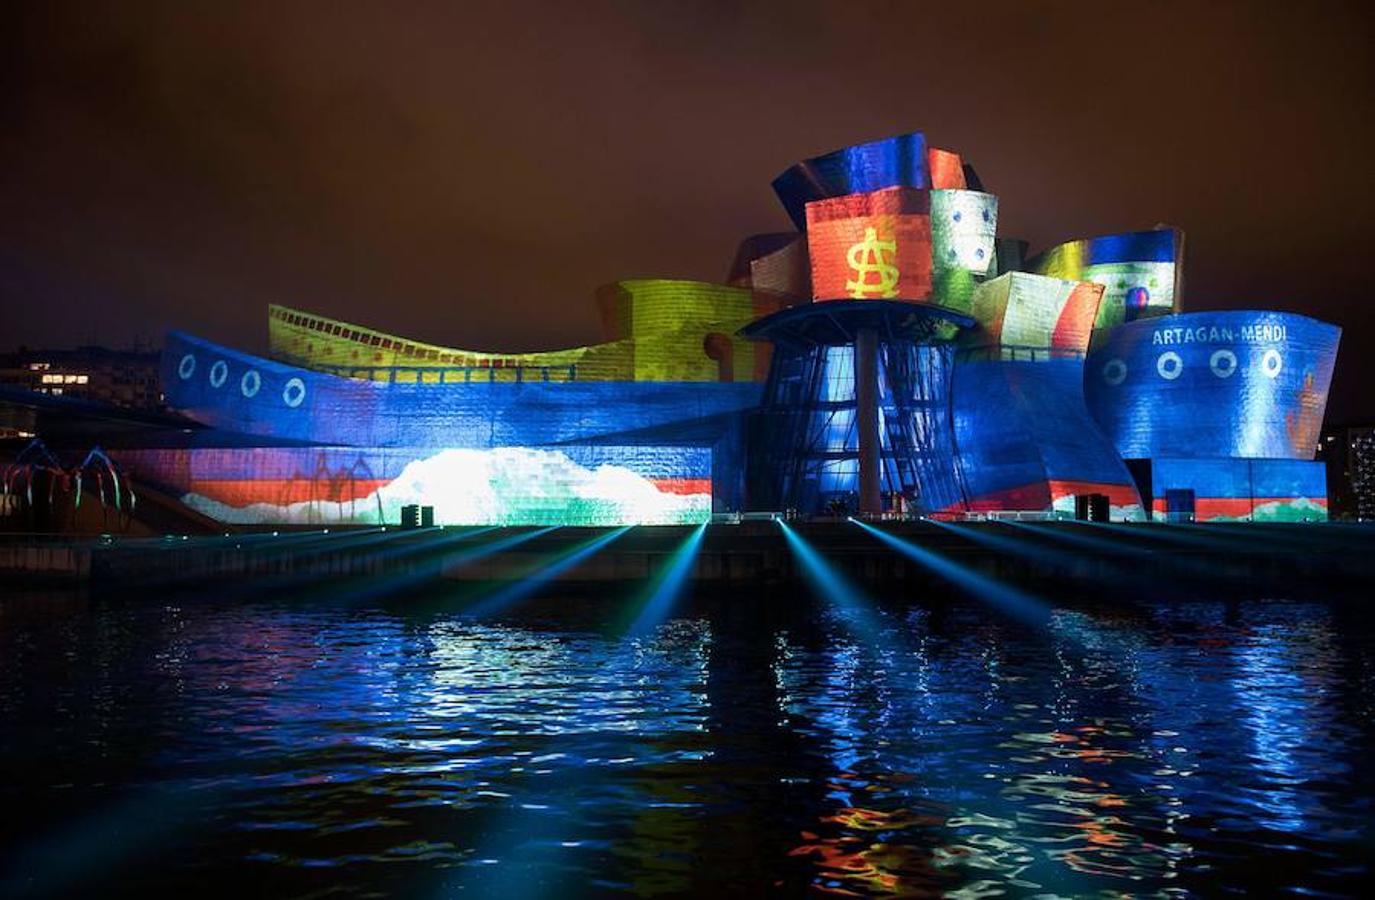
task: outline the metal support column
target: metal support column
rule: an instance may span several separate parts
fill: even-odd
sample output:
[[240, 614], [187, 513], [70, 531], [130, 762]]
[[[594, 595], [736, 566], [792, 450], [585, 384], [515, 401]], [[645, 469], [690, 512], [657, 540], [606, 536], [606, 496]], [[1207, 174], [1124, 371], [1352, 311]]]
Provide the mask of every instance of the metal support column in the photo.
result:
[[854, 367], [859, 476], [859, 513], [876, 516], [882, 512], [882, 501], [880, 485], [880, 440], [878, 422], [877, 348], [878, 338], [876, 329], [867, 327], [856, 330], [854, 358]]

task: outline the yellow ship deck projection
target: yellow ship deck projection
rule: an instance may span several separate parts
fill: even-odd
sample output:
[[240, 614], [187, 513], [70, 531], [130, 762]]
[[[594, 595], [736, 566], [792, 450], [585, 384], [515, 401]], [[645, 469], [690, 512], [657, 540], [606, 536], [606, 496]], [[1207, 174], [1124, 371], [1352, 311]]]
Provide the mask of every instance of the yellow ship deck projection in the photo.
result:
[[914, 133], [842, 149], [797, 163], [773, 182], [795, 231], [746, 239], [726, 284], [661, 279], [620, 281], [596, 291], [593, 305], [604, 340], [588, 346], [512, 354], [448, 347], [278, 304], [268, 308], [269, 357], [261, 358], [177, 331], [167, 337], [162, 374], [168, 403], [205, 427], [185, 436], [112, 453], [120, 466], [217, 520], [236, 523], [393, 523], [407, 504], [432, 505], [438, 525], [701, 524], [715, 515], [759, 510], [837, 516], [861, 512], [956, 516], [1014, 511], [1069, 512], [1085, 494], [1102, 498], [1115, 518], [1324, 518], [1323, 469], [1311, 460], [1340, 334], [1336, 327], [1281, 313], [1182, 312], [1182, 232], [1163, 228], [1067, 242], [1028, 259], [997, 232], [999, 202], [962, 158]]

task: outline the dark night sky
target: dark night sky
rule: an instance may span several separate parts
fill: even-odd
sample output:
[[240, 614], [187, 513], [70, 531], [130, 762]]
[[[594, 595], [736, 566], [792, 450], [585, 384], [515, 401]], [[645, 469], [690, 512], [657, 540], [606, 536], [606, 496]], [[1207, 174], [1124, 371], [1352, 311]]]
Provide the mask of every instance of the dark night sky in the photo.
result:
[[1375, 254], [1372, 27], [1360, 4], [1100, 3], [1084, 4], [640, 3], [189, 3], [11, 4], [0, 32], [0, 301], [6, 313], [0, 347], [153, 341], [169, 326], [258, 350], [265, 344], [265, 304], [275, 301], [471, 349], [533, 349], [594, 340], [593, 287], [620, 277], [661, 275], [721, 280], [742, 235], [787, 227], [768, 182], [797, 158], [913, 129], [966, 156], [1001, 200], [1000, 232], [1041, 246], [1062, 239], [1173, 222], [1188, 232], [1185, 307], [1289, 308], [1342, 324], [1345, 334], [1330, 417], [1375, 414], [1375, 326], [1369, 274]]

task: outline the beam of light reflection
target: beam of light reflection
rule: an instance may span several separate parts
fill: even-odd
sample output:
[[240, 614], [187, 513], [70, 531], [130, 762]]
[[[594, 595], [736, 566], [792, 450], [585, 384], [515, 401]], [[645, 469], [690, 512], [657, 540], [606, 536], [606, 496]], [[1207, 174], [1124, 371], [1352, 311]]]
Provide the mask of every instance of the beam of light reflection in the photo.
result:
[[992, 550], [1034, 561], [1044, 562], [1065, 571], [1073, 571], [1080, 558], [1071, 552], [1037, 545], [1035, 541], [995, 534], [988, 530], [931, 519], [927, 521], [931, 524]]
[[55, 896], [89, 896], [99, 882], [108, 885], [108, 872], [132, 860], [156, 858], [165, 848], [169, 828], [175, 833], [193, 833], [230, 801], [231, 789], [226, 782], [199, 784], [195, 790], [178, 789], [166, 783], [155, 783], [120, 792], [120, 799], [74, 816], [55, 830], [41, 829], [33, 838], [6, 844], [6, 866], [0, 870], [0, 897]]
[[411, 567], [423, 566], [455, 545], [494, 531], [494, 526], [466, 529], [444, 530], [438, 528], [420, 529], [393, 529], [388, 532], [369, 536], [358, 542], [342, 540], [338, 543], [311, 549], [301, 555], [319, 554], [338, 551], [356, 554], [367, 560], [368, 567], [404, 565]]
[[1254, 820], [1272, 829], [1302, 834], [1329, 813], [1307, 787], [1338, 776], [1347, 764], [1334, 760], [1328, 751], [1333, 726], [1330, 692], [1339, 678], [1331, 623], [1325, 609], [1305, 604], [1293, 621], [1257, 622], [1231, 650], [1236, 666], [1232, 685], [1241, 723], [1250, 736], [1254, 750], [1244, 757], [1256, 775], [1249, 795], [1259, 811]]
[[[360, 551], [364, 548], [376, 548], [386, 544], [393, 544], [406, 537], [417, 537], [417, 532], [398, 529], [376, 528], [356, 531], [325, 530], [302, 535], [297, 539], [267, 535], [255, 541], [245, 541], [243, 535], [234, 535], [215, 539], [218, 543], [217, 549], [245, 550], [265, 557], [299, 555], [305, 557], [316, 556], [325, 553], [347, 551], [351, 553]], [[427, 533], [438, 534], [438, 529], [430, 529]]]
[[826, 600], [840, 616], [844, 625], [855, 637], [873, 645], [881, 640], [882, 626], [876, 613], [874, 601], [841, 573], [809, 543], [783, 520], [776, 519], [790, 548], [799, 563], [804, 577], [816, 594]]
[[691, 573], [707, 528], [707, 523], [703, 523], [691, 531], [670, 557], [650, 584], [646, 597], [639, 605], [639, 612], [626, 630], [630, 636], [639, 636], [651, 632], [666, 620], [672, 608], [680, 596]]
[[446, 552], [455, 545], [503, 530], [495, 526], [487, 526], [453, 531], [434, 529], [414, 529], [401, 532], [412, 537], [411, 541], [401, 540], [394, 544], [388, 543], [386, 548], [369, 554], [369, 558], [383, 565], [393, 565], [404, 561], [411, 564], [422, 564]]
[[1228, 536], [1206, 529], [1195, 531], [1180, 528], [1174, 523], [1138, 523], [1134, 524], [1095, 522], [1076, 522], [1077, 526], [1115, 534], [1144, 543], [1153, 543], [1196, 548], [1237, 549], [1254, 546], [1254, 538], [1249, 540], [1242, 536]]
[[545, 584], [593, 556], [615, 540], [630, 530], [632, 526], [620, 526], [563, 551], [534, 570], [493, 593], [479, 599], [460, 611], [458, 615], [471, 618], [495, 615], [528, 597]]
[[[468, 562], [537, 536], [533, 531], [481, 543], [457, 556], [449, 555], [456, 545], [497, 530], [495, 525], [468, 529], [405, 529], [398, 533], [409, 539], [402, 544], [360, 551], [359, 570], [375, 569], [369, 576], [351, 578], [343, 582], [322, 575], [316, 566], [306, 566], [303, 571], [266, 581], [260, 580], [249, 581], [235, 589], [237, 595], [285, 592], [294, 603], [328, 599], [330, 603], [360, 603], [392, 595], [439, 577], [442, 569]], [[352, 547], [344, 547], [345, 554], [352, 554]], [[392, 539], [393, 531], [379, 539]]]
[[[1075, 521], [1056, 526], [1010, 521], [1006, 523], [1040, 536], [1088, 551], [1098, 556], [1116, 560], [1118, 566], [1130, 566], [1134, 561], [1168, 566], [1173, 577], [1186, 578], [1199, 582], [1229, 583], [1225, 572], [1219, 572], [1213, 560], [1192, 556], [1188, 550], [1231, 551], [1255, 547], [1228, 546], [1222, 547], [1199, 544], [1179, 543], [1177, 539], [1151, 539], [1151, 533], [1162, 530], [1165, 526], [1141, 524], [1127, 525]], [[1153, 596], [1158, 593], [1158, 583], [1153, 579], [1128, 578], [1121, 583], [1125, 592]]]
[[1128, 556], [1154, 552], [1140, 547], [1083, 533], [1081, 529], [1065, 526], [1007, 520], [1005, 524], [1048, 540], [1070, 545], [1096, 553], [1120, 556]]
[[453, 535], [448, 534], [401, 548], [390, 549], [376, 556], [392, 565], [405, 564], [405, 569], [363, 581], [352, 581], [345, 585], [324, 587], [320, 590], [331, 602], [352, 603], [393, 595], [438, 577], [443, 570], [461, 568], [555, 530], [559, 526], [546, 526], [481, 542], [454, 555], [448, 555], [455, 544], [499, 529], [495, 527], [484, 527]]
[[[326, 544], [336, 545], [376, 537], [380, 538], [389, 533], [386, 528], [380, 526], [362, 529], [321, 528], [317, 530], [299, 531], [284, 531], [228, 532], [218, 535], [199, 536], [191, 540], [191, 546], [210, 546], [220, 548], [232, 545], [236, 548], [267, 549], [283, 549]], [[392, 529], [391, 534], [398, 530]]]
[[335, 529], [285, 533], [263, 532], [200, 537], [187, 541], [154, 539], [159, 549], [217, 554], [243, 554], [243, 559], [191, 555], [186, 565], [164, 567], [164, 572], [141, 579], [142, 587], [173, 586], [208, 576], [203, 561], [231, 574], [253, 574], [253, 583], [224, 589], [225, 596], [239, 596], [304, 586], [320, 581], [322, 561], [334, 555], [350, 556], [349, 570], [357, 572], [434, 552], [434, 550], [494, 529], [486, 528], [448, 530], [437, 528], [411, 530], [379, 528], [343, 530]]
[[[587, 817], [605, 810], [606, 798], [624, 795], [627, 763], [652, 766], [655, 758], [678, 759], [664, 742], [704, 727], [711, 713], [709, 683], [712, 626], [702, 620], [677, 620], [646, 641], [513, 623], [471, 622], [443, 616], [428, 628], [426, 645], [432, 648], [412, 691], [401, 694], [409, 715], [425, 715], [437, 730], [461, 737], [465, 744], [453, 762], [457, 783], [441, 782], [444, 795], [479, 778], [492, 778], [491, 790], [463, 797], [455, 803], [465, 818], [463, 861], [437, 874], [434, 892], [416, 896], [525, 898], [562, 897], [568, 890], [570, 873], [580, 871], [607, 846]], [[683, 849], [684, 831], [666, 824], [665, 813], [676, 817], [707, 805], [666, 780], [640, 790], [618, 847], [631, 860], [647, 860], [652, 871], [626, 880], [627, 888], [646, 894], [687, 892], [697, 860]], [[414, 732], [420, 753], [433, 746], [428, 731]], [[490, 701], [509, 692], [515, 705]], [[744, 709], [738, 697], [731, 696], [735, 709]], [[492, 727], [502, 731], [482, 741]]]
[[1046, 625], [1050, 618], [1050, 610], [1047, 604], [1024, 592], [998, 581], [917, 544], [898, 538], [859, 520], [850, 517], [849, 521], [912, 561], [1017, 621], [1038, 627]]
[[[1239, 544], [1243, 543], [1250, 549], [1255, 549], [1258, 540], [1267, 540], [1279, 545], [1310, 547], [1316, 549], [1346, 549], [1357, 542], [1361, 532], [1351, 530], [1355, 523], [1311, 523], [1307, 524], [1206, 522], [1202, 523], [1171, 523], [1172, 528], [1181, 531], [1209, 535], [1231, 540]], [[1368, 532], [1369, 536], [1375, 536], [1375, 532]]]
[[1225, 586], [1234, 583], [1237, 576], [1224, 565], [1231, 555], [1255, 552], [1265, 547], [1254, 532], [1223, 534], [1207, 526], [1195, 531], [1178, 523], [1142, 523], [1134, 526], [1116, 523], [1078, 522], [1078, 527], [1118, 535], [1120, 540], [1133, 541], [1145, 552], [1156, 554], [1155, 559], [1169, 569], [1171, 577], [1186, 578], [1195, 583]]
[[[390, 563], [410, 557], [415, 558], [491, 530], [490, 528], [466, 529], [460, 532], [441, 535], [439, 529], [428, 529], [423, 532], [381, 528], [350, 532], [337, 532], [322, 536], [308, 544], [281, 546], [275, 544], [248, 548], [259, 559], [300, 559], [300, 570], [259, 579], [240, 586], [233, 593], [239, 595], [272, 591], [309, 589], [314, 585], [316, 594], [323, 591], [319, 563], [327, 554], [346, 554], [355, 561], [356, 571], [363, 571], [384, 562]], [[242, 549], [241, 545], [235, 544], [235, 549]]]

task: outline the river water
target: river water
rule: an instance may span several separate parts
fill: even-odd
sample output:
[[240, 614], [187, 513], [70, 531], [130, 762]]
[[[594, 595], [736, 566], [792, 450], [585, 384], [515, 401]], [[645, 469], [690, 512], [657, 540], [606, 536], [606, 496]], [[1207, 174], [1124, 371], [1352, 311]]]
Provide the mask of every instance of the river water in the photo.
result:
[[214, 593], [135, 600], [49, 591], [0, 597], [0, 896], [469, 896], [742, 895], [1159, 896], [1294, 892], [1355, 896], [1370, 882], [1375, 792], [1375, 627], [1359, 601], [1171, 597], [1156, 603], [1055, 603], [1039, 626], [1005, 619], [976, 600], [889, 598], [846, 606], [788, 596], [690, 604], [649, 634], [631, 638], [602, 624], [620, 619], [615, 598], [534, 601], [489, 622], [460, 618], [441, 601], [217, 598]]

